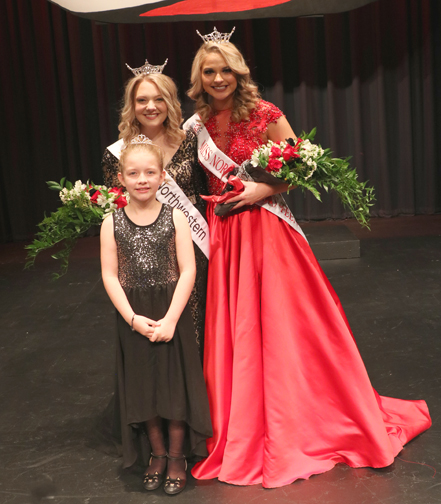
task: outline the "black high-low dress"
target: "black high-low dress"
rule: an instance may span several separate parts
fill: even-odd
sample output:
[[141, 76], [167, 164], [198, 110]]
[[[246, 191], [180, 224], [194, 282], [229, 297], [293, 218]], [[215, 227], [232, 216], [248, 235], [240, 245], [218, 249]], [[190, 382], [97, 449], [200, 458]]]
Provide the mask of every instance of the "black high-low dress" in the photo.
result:
[[[137, 458], [137, 437], [145, 436], [144, 422], [157, 416], [167, 419], [186, 421], [188, 427], [191, 454], [206, 456], [205, 439], [212, 435], [208, 402], [191, 311], [187, 304], [177, 324], [175, 334], [170, 342], [153, 343], [147, 338], [132, 330], [125, 320], [117, 313], [118, 340], [117, 345], [117, 383], [115, 398], [120, 414], [120, 424], [124, 467], [132, 466]], [[129, 219], [123, 208], [114, 212], [114, 234], [117, 246], [119, 280], [135, 313], [156, 320], [163, 318], [169, 308], [179, 275], [176, 253], [173, 208], [163, 204], [158, 217], [151, 225], [138, 226]]]

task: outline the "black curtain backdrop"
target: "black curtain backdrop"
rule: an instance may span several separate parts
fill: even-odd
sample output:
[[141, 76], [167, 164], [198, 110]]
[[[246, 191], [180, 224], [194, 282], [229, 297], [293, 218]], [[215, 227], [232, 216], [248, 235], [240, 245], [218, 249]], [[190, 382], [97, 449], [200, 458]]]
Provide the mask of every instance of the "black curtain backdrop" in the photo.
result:
[[[339, 156], [352, 156], [361, 180], [369, 179], [376, 189], [377, 199], [372, 215], [429, 214], [441, 211], [441, 124], [441, 6], [438, 0], [381, 0], [347, 13], [308, 18], [285, 18], [215, 22], [220, 31], [229, 31], [236, 24], [233, 40], [243, 51], [265, 98], [281, 108], [297, 133], [317, 127], [316, 140]], [[186, 117], [192, 113], [192, 103], [185, 98], [193, 55], [201, 43], [195, 29], [205, 33], [212, 32], [213, 22], [193, 22], [161, 24], [101, 24], [75, 16], [44, 0], [0, 0], [1, 108], [0, 241], [31, 239], [37, 222], [59, 205], [58, 194], [48, 190], [45, 181], [62, 179], [102, 182], [100, 162], [104, 148], [117, 140], [118, 112], [125, 82], [131, 75], [124, 65], [141, 66], [146, 58], [155, 65], [169, 58], [165, 73], [177, 81]], [[325, 195], [322, 204], [294, 189], [287, 198], [299, 220], [342, 218], [347, 216], [335, 197]]]

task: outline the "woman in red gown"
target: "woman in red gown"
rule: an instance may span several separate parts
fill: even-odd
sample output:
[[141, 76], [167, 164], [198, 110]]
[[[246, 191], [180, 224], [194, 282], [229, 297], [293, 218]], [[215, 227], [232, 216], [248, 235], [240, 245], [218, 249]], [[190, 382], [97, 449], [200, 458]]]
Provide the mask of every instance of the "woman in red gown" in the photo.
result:
[[[262, 484], [265, 488], [277, 487], [329, 470], [339, 462], [354, 467], [384, 467], [391, 464], [404, 445], [432, 425], [425, 401], [409, 401], [380, 396], [373, 389], [339, 300], [303, 236], [286, 222], [255, 203], [273, 193], [274, 189], [264, 184], [244, 182], [244, 192], [231, 200], [238, 202], [233, 212], [222, 218], [214, 215], [214, 203], [210, 203], [207, 214], [211, 234], [206, 317], [204, 367], [214, 434], [207, 442], [209, 457], [193, 467], [193, 475], [199, 479], [218, 478], [222, 481], [239, 485]], [[188, 93], [196, 102], [196, 110], [217, 148], [238, 164], [250, 158], [254, 149], [270, 140], [277, 142], [295, 136], [285, 117], [277, 107], [260, 99], [243, 56], [231, 42], [209, 42], [202, 45], [195, 57], [192, 70], [192, 86]], [[210, 194], [219, 195], [224, 184], [206, 168]]]

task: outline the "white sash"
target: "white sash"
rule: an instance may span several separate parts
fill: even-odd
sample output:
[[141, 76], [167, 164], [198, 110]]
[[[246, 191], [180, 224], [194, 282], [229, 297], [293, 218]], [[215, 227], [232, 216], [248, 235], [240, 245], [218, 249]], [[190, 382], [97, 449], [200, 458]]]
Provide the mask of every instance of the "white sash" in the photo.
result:
[[[209, 231], [207, 222], [202, 215], [191, 202], [172, 177], [166, 172], [164, 183], [160, 185], [156, 194], [156, 198], [160, 202], [181, 210], [187, 218], [190, 228], [193, 240], [208, 259], [209, 255]], [[118, 159], [120, 158], [121, 150], [124, 143], [122, 139], [109, 146], [107, 149]]]
[[[239, 166], [219, 149], [212, 140], [206, 128], [201, 121], [198, 114], [195, 114], [184, 123], [184, 130], [188, 129], [192, 129], [198, 137], [198, 156], [199, 162], [218, 178], [224, 182], [228, 181], [224, 174], [232, 167], [239, 168]], [[306, 237], [294, 217], [288, 206], [281, 195], [272, 196], [272, 201], [258, 202], [257, 204], [285, 221], [302, 236], [307, 241]], [[245, 178], [243, 173], [238, 173], [239, 178]], [[252, 180], [250, 176], [248, 180]]]

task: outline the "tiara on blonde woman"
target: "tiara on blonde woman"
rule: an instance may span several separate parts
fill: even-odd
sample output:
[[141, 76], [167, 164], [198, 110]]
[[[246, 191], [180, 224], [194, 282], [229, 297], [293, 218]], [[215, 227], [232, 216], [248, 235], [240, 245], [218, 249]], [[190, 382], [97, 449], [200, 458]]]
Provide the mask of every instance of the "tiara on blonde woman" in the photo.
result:
[[166, 65], [168, 61], [168, 57], [163, 64], [164, 65], [153, 65], [149, 64], [147, 59], [146, 58], [145, 63], [142, 67], [136, 68], [132, 68], [126, 63], [127, 68], [136, 76], [142, 75], [157, 74], [162, 74], [163, 70]]
[[196, 30], [197, 34], [201, 37], [205, 44], [210, 42], [218, 44], [227, 43], [230, 39], [235, 30], [235, 26], [230, 33], [220, 33], [214, 26], [214, 31], [211, 33], [203, 36], [198, 30]]

